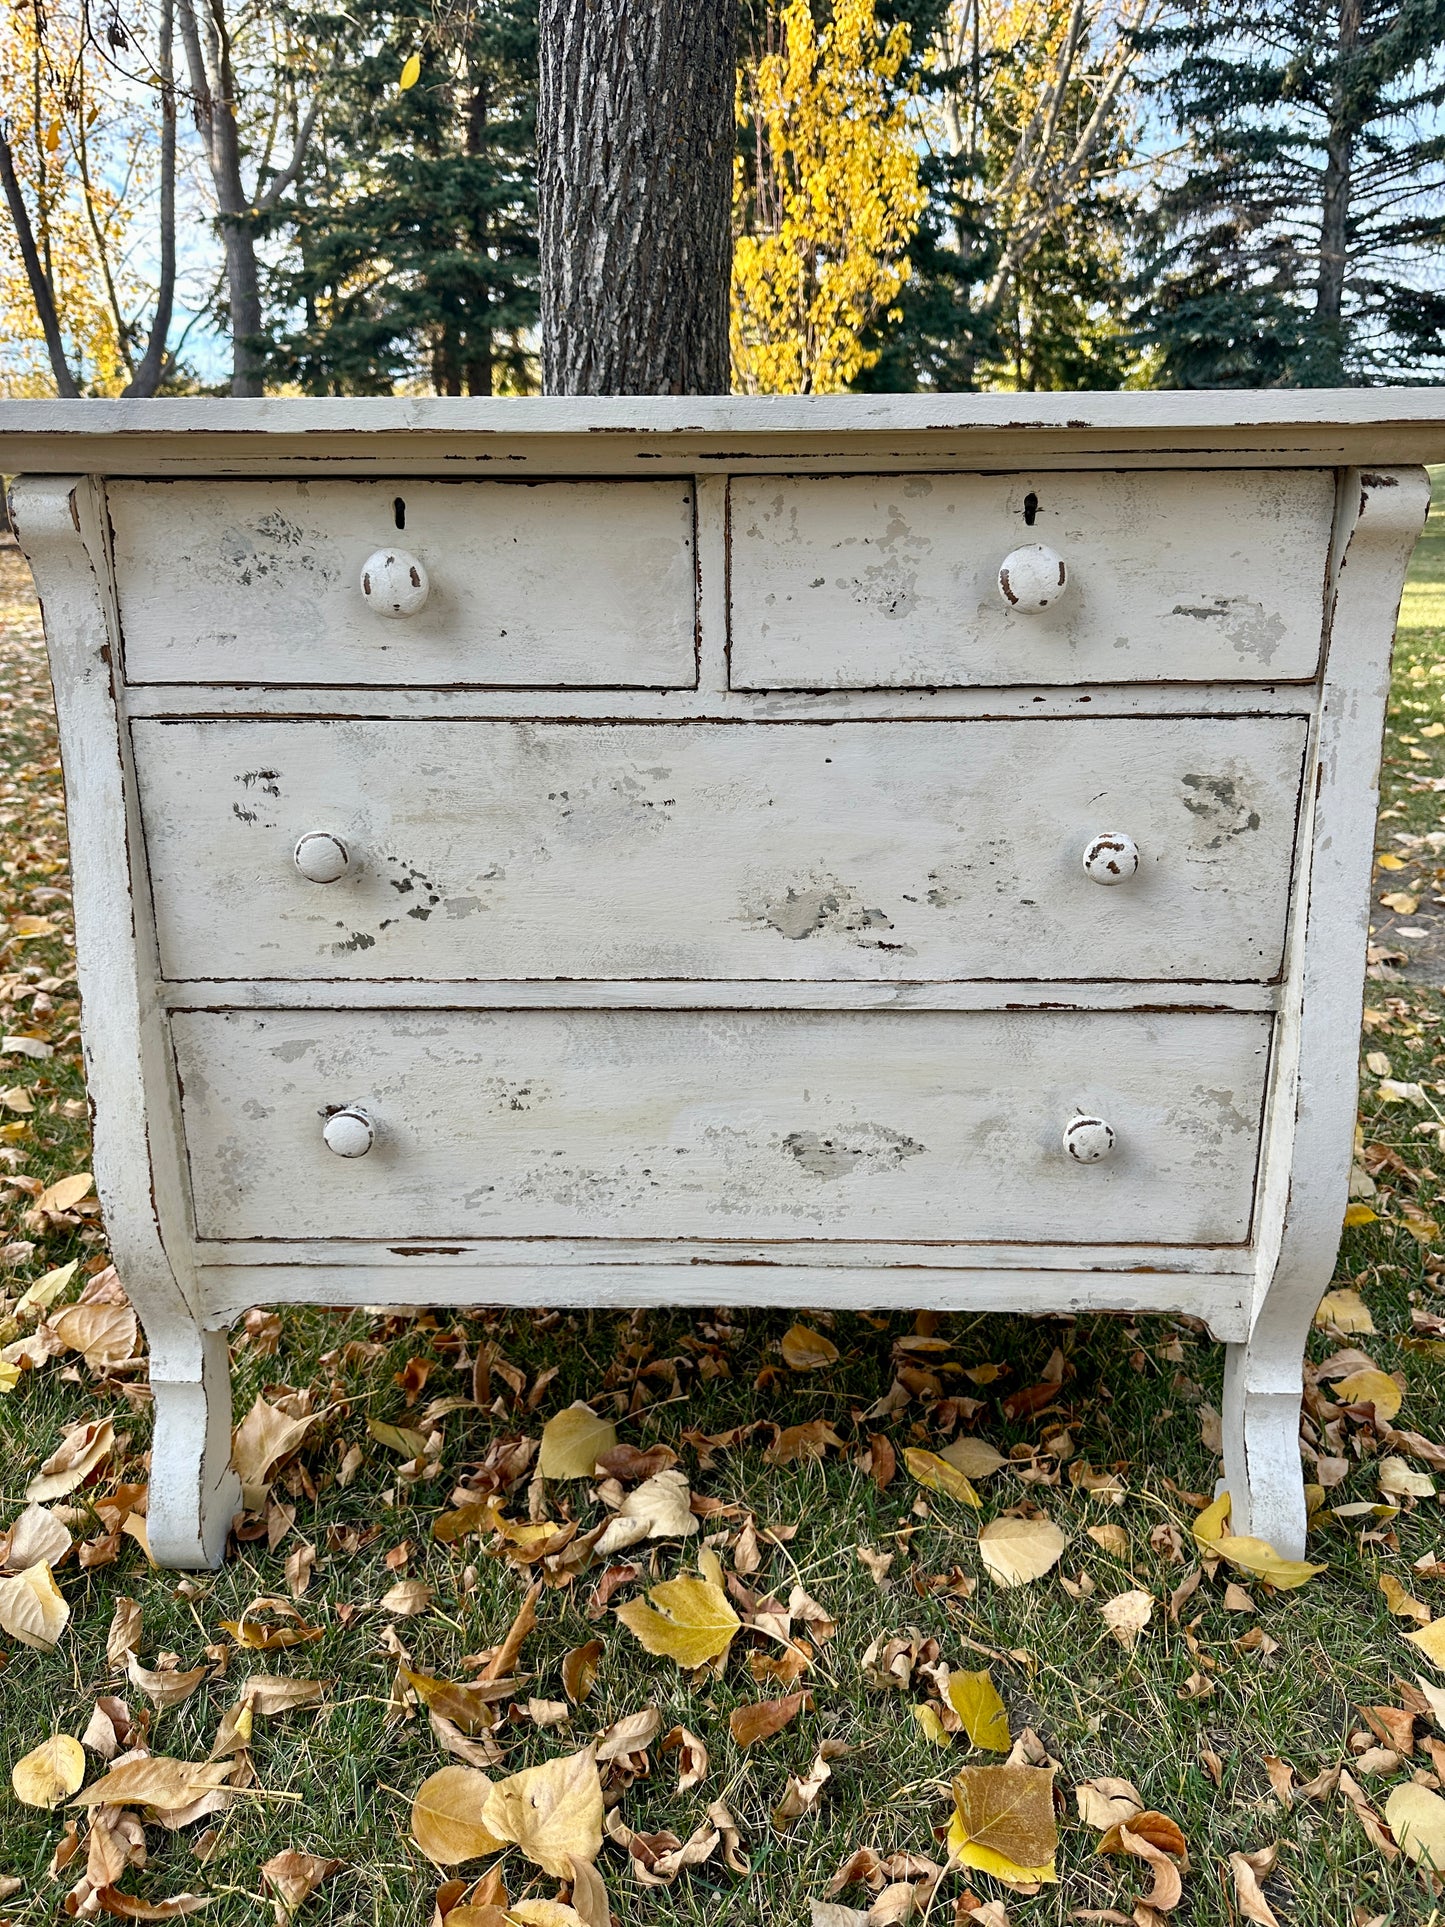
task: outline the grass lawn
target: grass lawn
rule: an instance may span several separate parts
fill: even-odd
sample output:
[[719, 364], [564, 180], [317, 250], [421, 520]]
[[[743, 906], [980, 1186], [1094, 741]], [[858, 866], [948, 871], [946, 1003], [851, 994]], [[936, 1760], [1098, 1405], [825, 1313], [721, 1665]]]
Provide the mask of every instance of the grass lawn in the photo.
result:
[[[51, 1921], [86, 1868], [86, 1847], [57, 1875], [50, 1864], [76, 1806], [42, 1811], [11, 1796], [9, 1766], [53, 1732], [81, 1735], [101, 1694], [124, 1698], [154, 1753], [204, 1761], [245, 1677], [258, 1671], [329, 1682], [320, 1708], [255, 1719], [248, 1785], [226, 1810], [178, 1828], [145, 1826], [145, 1860], [117, 1877], [136, 1896], [206, 1895], [213, 1927], [274, 1918], [260, 1867], [288, 1847], [342, 1864], [300, 1908], [303, 1922], [426, 1923], [443, 1878], [408, 1837], [411, 1794], [448, 1759], [423, 1709], [398, 1706], [398, 1649], [417, 1671], [460, 1681], [503, 1639], [528, 1585], [494, 1534], [439, 1544], [431, 1523], [502, 1440], [529, 1437], [573, 1399], [590, 1398], [631, 1447], [671, 1446], [705, 1510], [701, 1532], [756, 1600], [802, 1587], [837, 1628], [793, 1616], [790, 1639], [808, 1641], [813, 1703], [775, 1736], [743, 1749], [729, 1733], [729, 1713], [785, 1689], [765, 1667], [789, 1647], [746, 1627], [719, 1677], [649, 1656], [610, 1610], [588, 1616], [598, 1570], [543, 1589], [489, 1748], [494, 1779], [583, 1746], [612, 1722], [650, 1706], [703, 1741], [711, 1760], [701, 1784], [679, 1793], [679, 1753], [658, 1748], [608, 1775], [625, 1826], [687, 1841], [719, 1799], [737, 1820], [750, 1872], [729, 1871], [721, 1848], [665, 1885], [642, 1885], [623, 1846], [605, 1843], [597, 1864], [622, 1927], [801, 1922], [857, 1848], [945, 1861], [951, 1774], [991, 1756], [928, 1734], [926, 1674], [900, 1687], [869, 1684], [862, 1659], [879, 1635], [930, 1641], [953, 1668], [990, 1669], [1017, 1739], [1028, 1728], [1060, 1769], [1059, 1884], [1020, 1895], [981, 1873], [950, 1873], [914, 1917], [991, 1926], [1067, 1921], [1079, 1908], [1222, 1927], [1239, 1919], [1228, 1855], [1280, 1846], [1263, 1894], [1290, 1927], [1401, 1927], [1444, 1919], [1421, 1876], [1369, 1819], [1400, 1781], [1433, 1774], [1434, 1725], [1421, 1713], [1413, 1756], [1382, 1744], [1359, 1708], [1423, 1708], [1415, 1676], [1445, 1685], [1386, 1607], [1384, 1575], [1445, 1616], [1445, 1565], [1421, 1572], [1445, 1542], [1433, 1497], [1406, 1498], [1398, 1515], [1335, 1517], [1333, 1507], [1378, 1499], [1376, 1439], [1317, 1402], [1310, 1437], [1331, 1483], [1310, 1546], [1328, 1571], [1290, 1592], [1218, 1568], [1170, 1608], [1199, 1566], [1188, 1528], [1215, 1479], [1221, 1351], [1181, 1320], [838, 1317], [817, 1308], [797, 1316], [838, 1348], [836, 1363], [796, 1373], [779, 1351], [791, 1318], [766, 1312], [390, 1316], [299, 1311], [253, 1319], [235, 1335], [238, 1417], [256, 1398], [309, 1393], [323, 1414], [275, 1485], [271, 1514], [213, 1576], [152, 1572], [133, 1537], [106, 1538], [105, 1495], [145, 1477], [149, 1424], [142, 1369], [91, 1370], [74, 1350], [49, 1359], [0, 1398], [0, 1529], [25, 1506], [25, 1485], [70, 1425], [109, 1416], [122, 1439], [96, 1482], [69, 1497], [88, 1564], [72, 1552], [55, 1574], [72, 1616], [53, 1653], [0, 1640], [0, 1921]], [[1315, 1360], [1354, 1344], [1407, 1385], [1399, 1424], [1445, 1444], [1445, 1377], [1417, 1315], [1444, 1309], [1445, 1241], [1433, 1224], [1445, 1148], [1445, 1002], [1430, 976], [1445, 889], [1445, 499], [1439, 491], [1402, 614], [1380, 849], [1401, 859], [1376, 888], [1416, 904], [1382, 913], [1369, 988], [1362, 1128], [1375, 1220], [1346, 1230], [1339, 1273], [1368, 1303], [1377, 1336], [1314, 1335]], [[5, 1034], [40, 1039], [54, 1054], [2, 1059], [0, 1344], [35, 1327], [10, 1315], [28, 1283], [75, 1257], [63, 1304], [108, 1262], [92, 1206], [38, 1219], [34, 1187], [87, 1167], [58, 772], [38, 623], [20, 562], [0, 553], [0, 986]], [[1153, 1878], [1143, 1860], [1099, 1856], [1072, 1789], [1102, 1775], [1125, 1778], [1188, 1839], [1182, 1903], [1166, 1916], [1135, 1912]], [[1032, 1584], [1000, 1590], [981, 1571], [976, 1523], [1030, 1501], [1068, 1535], [1060, 1564]], [[969, 1432], [1013, 1461], [980, 1484], [983, 1514], [919, 1486], [901, 1463], [905, 1447], [937, 1448]], [[141, 1668], [210, 1668], [186, 1698], [160, 1709], [107, 1658], [107, 1633], [119, 1599], [139, 1602]], [[250, 1651], [224, 1630], [259, 1596], [290, 1599], [309, 1563], [297, 1609], [320, 1637], [284, 1650]], [[531, 1487], [527, 1473], [501, 1490], [509, 1516], [599, 1523], [605, 1511], [586, 1483]], [[698, 1563], [698, 1537], [624, 1552], [642, 1571], [618, 1601]], [[838, 1742], [822, 1793], [782, 1831], [771, 1820], [791, 1776], [806, 1776], [823, 1741]], [[426, 1476], [408, 1482], [376, 1422], [441, 1434]], [[1099, 1607], [1129, 1590], [1153, 1596], [1153, 1616], [1131, 1651], [1112, 1634]], [[593, 1639], [604, 1643], [591, 1696], [567, 1703], [563, 1658]], [[512, 1904], [559, 1890], [513, 1849], [502, 1864]], [[825, 1456], [776, 1463], [775, 1430], [813, 1423]], [[381, 1603], [401, 1578], [429, 1582], [431, 1606], [405, 1617]], [[1347, 1787], [1290, 1798], [1283, 1761], [1299, 1787], [1346, 1763]], [[872, 1435], [890, 1441], [900, 1463], [883, 1487], [866, 1460]], [[891, 1907], [905, 1907], [909, 1863], [893, 1862]], [[862, 1913], [874, 1894], [854, 1883], [835, 1900]]]

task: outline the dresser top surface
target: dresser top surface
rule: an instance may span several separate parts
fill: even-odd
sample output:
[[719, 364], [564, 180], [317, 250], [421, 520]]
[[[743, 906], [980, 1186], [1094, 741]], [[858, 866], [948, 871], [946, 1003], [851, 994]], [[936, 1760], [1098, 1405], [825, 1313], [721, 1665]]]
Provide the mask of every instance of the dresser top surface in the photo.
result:
[[0, 402], [0, 472], [176, 477], [192, 474], [599, 474], [644, 476], [747, 469], [809, 471], [1059, 467], [1324, 467], [1445, 462], [1445, 387], [1341, 390], [771, 397], [196, 399]]

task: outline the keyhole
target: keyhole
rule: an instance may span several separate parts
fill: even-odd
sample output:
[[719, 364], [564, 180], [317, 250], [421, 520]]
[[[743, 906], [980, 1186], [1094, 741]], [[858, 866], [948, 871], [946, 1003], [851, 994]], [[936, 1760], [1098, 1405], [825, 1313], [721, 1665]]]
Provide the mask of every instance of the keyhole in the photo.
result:
[[[1034, 526], [1038, 510], [1038, 497], [1036, 493], [1030, 492], [1024, 497], [1023, 511], [1026, 525], [1030, 527]], [[402, 526], [399, 521], [398, 526]]]
[[396, 497], [393, 506], [395, 527], [399, 531], [404, 531], [405, 527], [406, 506], [403, 498]]

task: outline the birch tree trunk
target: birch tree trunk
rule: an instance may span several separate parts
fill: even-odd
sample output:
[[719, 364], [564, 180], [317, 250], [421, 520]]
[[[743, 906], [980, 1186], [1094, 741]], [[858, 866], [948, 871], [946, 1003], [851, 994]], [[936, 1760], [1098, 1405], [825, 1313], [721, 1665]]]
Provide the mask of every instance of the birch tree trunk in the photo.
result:
[[538, 171], [544, 389], [575, 394], [710, 394], [727, 392], [737, 0], [541, 0]]

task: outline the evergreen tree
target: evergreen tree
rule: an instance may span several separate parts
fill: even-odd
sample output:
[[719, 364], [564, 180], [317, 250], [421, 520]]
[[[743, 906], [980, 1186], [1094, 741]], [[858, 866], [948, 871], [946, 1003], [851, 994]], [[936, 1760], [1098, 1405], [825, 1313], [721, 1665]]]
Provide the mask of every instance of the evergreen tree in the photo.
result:
[[1143, 326], [1159, 350], [1161, 381], [1183, 387], [1329, 385], [1424, 374], [1445, 364], [1445, 292], [1437, 263], [1445, 234], [1445, 0], [1190, 0], [1183, 17], [1149, 36], [1178, 125], [1188, 136], [1190, 157], [1162, 197], [1144, 275]]
[[280, 314], [272, 375], [318, 394], [381, 393], [419, 385], [447, 395], [535, 389], [536, 372], [525, 336], [537, 318], [535, 160], [536, 0], [473, 0], [438, 15], [424, 0], [355, 0], [345, 11], [308, 13], [304, 31], [321, 52], [324, 106], [269, 293]]

